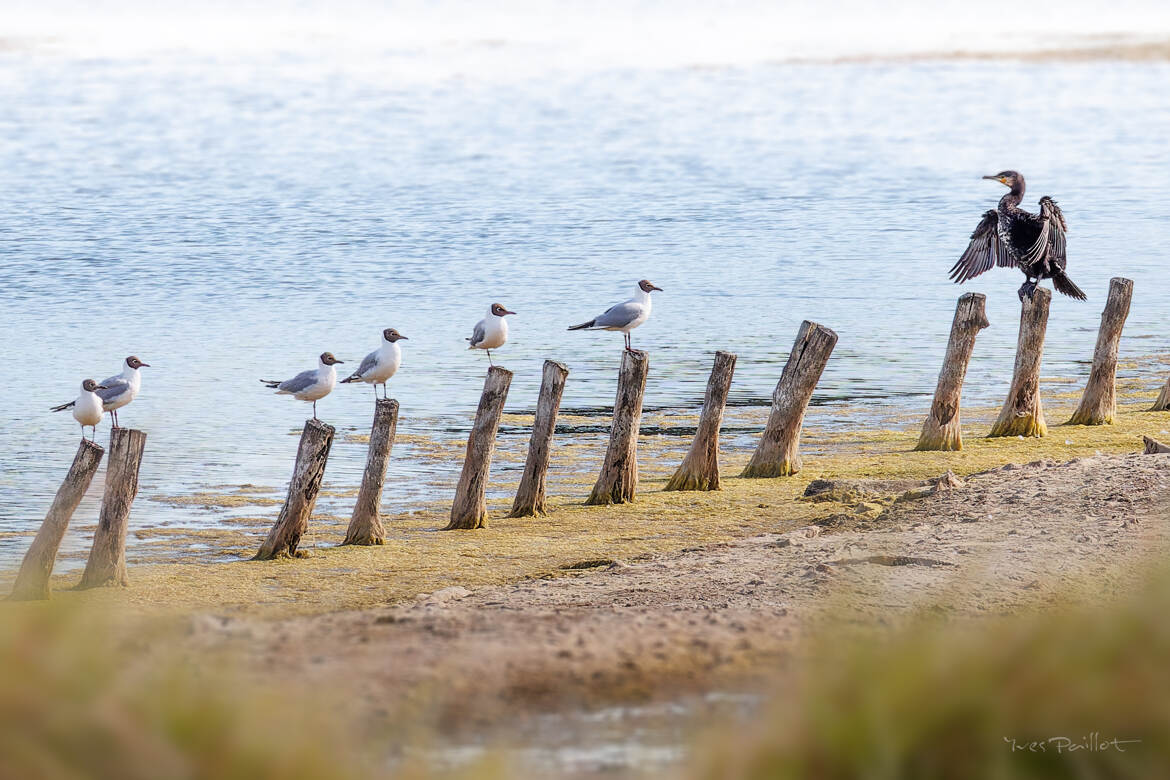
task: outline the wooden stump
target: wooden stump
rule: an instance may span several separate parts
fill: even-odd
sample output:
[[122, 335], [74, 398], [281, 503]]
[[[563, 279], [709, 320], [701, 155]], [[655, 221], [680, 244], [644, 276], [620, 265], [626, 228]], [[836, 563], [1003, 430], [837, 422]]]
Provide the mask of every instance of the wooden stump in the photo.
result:
[[1162, 388], [1157, 400], [1150, 411], [1170, 411], [1170, 378], [1168, 378], [1166, 383]]
[[954, 317], [948, 345], [938, 380], [931, 410], [925, 421], [915, 451], [957, 451], [962, 449], [960, 413], [962, 387], [978, 333], [989, 325], [985, 310], [986, 298], [982, 293], [966, 293], [959, 298]]
[[736, 362], [736, 355], [725, 351], [717, 351], [706, 389], [704, 403], [696, 433], [690, 449], [680, 466], [664, 488], [668, 491], [694, 490], [707, 491], [720, 489], [720, 482], [718, 458], [719, 446], [719, 434]]
[[22, 562], [10, 599], [15, 600], [35, 600], [48, 599], [51, 594], [49, 582], [56, 555], [73, 513], [83, 498], [97, 470], [104, 452], [103, 447], [83, 438], [67, 475], [59, 488], [45, 518]]
[[1148, 436], [1143, 436], [1144, 449], [1142, 454], [1170, 454], [1170, 447]]
[[1116, 415], [1116, 370], [1120, 337], [1129, 312], [1133, 289], [1133, 280], [1117, 277], [1111, 280], [1109, 294], [1103, 314], [1096, 344], [1092, 369], [1079, 406], [1067, 424], [1080, 425], [1093, 425], [1112, 424]]
[[816, 323], [803, 321], [788, 360], [773, 394], [772, 410], [767, 425], [756, 450], [741, 476], [748, 477], [776, 477], [798, 473], [802, 466], [799, 450], [799, 441], [803, 420], [809, 401], [839, 337], [835, 332]]
[[297, 548], [303, 535], [307, 531], [309, 520], [321, 486], [335, 431], [333, 427], [318, 420], [309, 419], [304, 426], [286, 499], [277, 520], [253, 560], [268, 560], [298, 556]]
[[485, 492], [499, 424], [513, 375], [510, 371], [500, 367], [491, 367], [487, 375], [473, 426], [468, 439], [465, 458], [451, 512], [450, 522], [443, 530], [476, 529], [485, 527], [486, 513]]
[[509, 517], [537, 516], [546, 513], [546, 481], [551, 452], [551, 442], [568, 373], [567, 366], [551, 360], [545, 360], [542, 380], [524, 472]]
[[1040, 369], [1052, 294], [1047, 288], [1037, 287], [1031, 299], [1026, 299], [1022, 302], [1020, 323], [1013, 377], [1007, 398], [997, 420], [988, 437], [1018, 436], [1031, 437], [1043, 437], [1048, 434], [1039, 389]]
[[627, 503], [634, 501], [638, 480], [637, 447], [644, 392], [648, 373], [648, 355], [645, 351], [628, 350], [623, 353], [607, 451], [600, 474], [585, 505], [603, 505]]
[[138, 489], [138, 476], [146, 441], [145, 431], [117, 427], [111, 431], [110, 457], [108, 461], [105, 485], [98, 526], [84, 573], [77, 589], [85, 589], [108, 585], [128, 586], [128, 580], [125, 559], [125, 544], [129, 514]]
[[367, 461], [361, 485], [343, 545], [383, 545], [385, 540], [385, 531], [380, 516], [380, 506], [387, 464], [395, 438], [399, 407], [398, 401], [391, 399], [377, 399], [369, 443]]

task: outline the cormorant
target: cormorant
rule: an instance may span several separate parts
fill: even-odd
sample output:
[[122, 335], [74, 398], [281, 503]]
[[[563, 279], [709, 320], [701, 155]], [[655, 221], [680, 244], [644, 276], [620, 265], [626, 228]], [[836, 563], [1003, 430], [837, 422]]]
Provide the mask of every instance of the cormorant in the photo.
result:
[[1010, 191], [1002, 197], [996, 209], [987, 211], [972, 235], [969, 246], [950, 271], [950, 278], [957, 283], [962, 283], [983, 273], [994, 266], [1020, 268], [1028, 278], [1018, 291], [1021, 301], [1031, 298], [1040, 279], [1051, 278], [1056, 291], [1079, 300], [1086, 300], [1085, 293], [1066, 276], [1066, 222], [1055, 201], [1046, 195], [1039, 199], [1040, 214], [1033, 214], [1018, 208], [1026, 189], [1024, 177], [1018, 172], [1010, 170], [982, 178], [997, 181], [1009, 187]]

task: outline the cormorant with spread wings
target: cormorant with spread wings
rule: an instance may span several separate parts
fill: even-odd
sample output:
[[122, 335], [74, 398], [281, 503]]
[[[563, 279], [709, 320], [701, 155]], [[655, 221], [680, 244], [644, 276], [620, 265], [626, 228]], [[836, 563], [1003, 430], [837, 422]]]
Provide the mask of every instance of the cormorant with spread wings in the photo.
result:
[[950, 278], [959, 284], [977, 276], [994, 267], [1018, 267], [1028, 277], [1018, 291], [1021, 301], [1031, 298], [1040, 279], [1052, 278], [1055, 290], [1080, 301], [1086, 299], [1085, 293], [1066, 275], [1066, 222], [1056, 202], [1046, 195], [1039, 200], [1040, 214], [1033, 214], [1018, 208], [1026, 189], [1024, 177], [1016, 171], [1005, 171], [983, 178], [997, 181], [1009, 187], [1010, 191], [1002, 197], [996, 209], [987, 211], [973, 233], [969, 246], [950, 271]]

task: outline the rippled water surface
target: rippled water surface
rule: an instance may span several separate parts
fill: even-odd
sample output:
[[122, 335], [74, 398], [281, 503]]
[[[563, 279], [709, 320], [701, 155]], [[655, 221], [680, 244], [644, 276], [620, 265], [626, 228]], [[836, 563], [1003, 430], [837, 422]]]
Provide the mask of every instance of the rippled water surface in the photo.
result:
[[[257, 379], [291, 377], [329, 349], [353, 367], [391, 325], [406, 334], [404, 366], [390, 387], [402, 406], [401, 433], [439, 438], [464, 436], [478, 400], [487, 359], [465, 350], [464, 337], [493, 300], [519, 312], [498, 361], [515, 372], [508, 410], [531, 410], [545, 357], [565, 361], [571, 371], [563, 406], [598, 414], [612, 401], [621, 335], [564, 330], [627, 295], [642, 276], [664, 288], [634, 343], [652, 354], [646, 406], [693, 411], [699, 405], [714, 350], [739, 354], [732, 401], [765, 405], [802, 319], [815, 319], [841, 334], [809, 419], [826, 426], [845, 404], [878, 413], [924, 409], [934, 385], [959, 290], [945, 276], [980, 216], [1003, 193], [979, 176], [1012, 166], [1029, 177], [1028, 204], [1047, 193], [1057, 197], [1069, 221], [1070, 273], [1091, 300], [1054, 300], [1044, 374], [1083, 376], [1110, 276], [1125, 275], [1137, 282], [1122, 355], [1151, 355], [1170, 348], [1169, 205], [1170, 67], [1163, 63], [932, 60], [896, 63], [624, 63], [532, 68], [504, 42], [476, 40], [438, 48], [374, 47], [355, 60], [311, 46], [210, 53], [204, 50], [116, 53], [47, 46], [0, 46], [0, 294], [8, 384], [0, 431], [0, 533], [28, 530], [38, 524], [78, 442], [75, 423], [46, 409], [73, 397], [81, 378], [111, 375], [131, 352], [149, 362], [140, 398], [122, 412], [123, 423], [149, 431], [141, 488], [146, 499], [248, 483], [283, 491], [308, 406], [265, 390]], [[967, 385], [969, 403], [999, 403], [1011, 373], [1021, 275], [998, 270], [966, 286], [987, 294], [991, 326], [979, 339]], [[391, 511], [451, 495], [458, 460], [425, 458], [407, 439], [390, 466], [385, 507]], [[344, 386], [319, 404], [321, 416], [345, 434], [365, 433], [373, 409], [369, 388]], [[366, 445], [341, 440], [326, 478], [343, 490], [359, 481]], [[224, 514], [143, 502], [138, 522], [213, 524]], [[17, 554], [27, 542], [0, 536], [0, 558]], [[519, 428], [502, 445], [524, 448]], [[347, 514], [347, 498], [323, 508]]]

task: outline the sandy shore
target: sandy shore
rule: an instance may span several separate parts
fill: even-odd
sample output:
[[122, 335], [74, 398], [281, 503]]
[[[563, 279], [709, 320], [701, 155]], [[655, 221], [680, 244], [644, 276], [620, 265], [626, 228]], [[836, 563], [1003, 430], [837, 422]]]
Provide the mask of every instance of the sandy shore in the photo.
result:
[[905, 480], [838, 483], [819, 504], [832, 509], [816, 524], [781, 534], [771, 533], [628, 561], [601, 561], [563, 576], [476, 588], [450, 587], [387, 607], [271, 621], [202, 617], [193, 620], [193, 647], [237, 651], [261, 674], [324, 684], [368, 717], [397, 719], [408, 712], [448, 727], [459, 723], [481, 727], [499, 716], [636, 698], [645, 699], [747, 684], [771, 674], [798, 640], [826, 620], [876, 624], [894, 621], [921, 608], [939, 608], [966, 618], [1029, 608], [1079, 593], [1093, 600], [1124, 588], [1143, 570], [1142, 562], [1165, 550], [1170, 523], [1170, 455], [1093, 456], [1059, 464], [1043, 461], [976, 474], [954, 486], [910, 488]]

